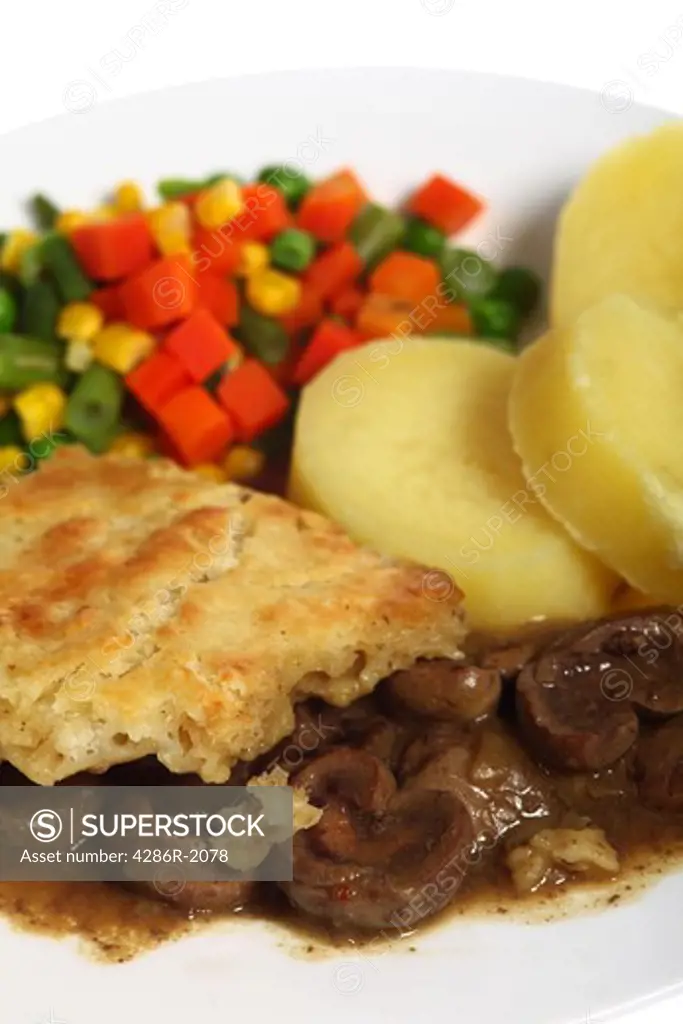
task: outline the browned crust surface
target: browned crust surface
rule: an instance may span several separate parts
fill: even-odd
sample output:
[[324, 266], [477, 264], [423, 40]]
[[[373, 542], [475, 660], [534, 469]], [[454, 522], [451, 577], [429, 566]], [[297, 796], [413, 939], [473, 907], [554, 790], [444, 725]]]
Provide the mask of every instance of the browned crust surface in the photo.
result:
[[422, 568], [383, 558], [354, 544], [341, 530], [323, 518], [276, 498], [233, 485], [216, 485], [164, 461], [93, 457], [78, 448], [60, 449], [38, 472], [9, 487], [0, 504], [0, 754], [36, 782], [48, 785], [81, 770], [103, 771], [113, 764], [153, 754], [174, 772], [198, 772], [207, 782], [225, 781], [234, 762], [264, 753], [292, 729], [294, 702], [313, 694], [342, 705], [371, 690], [380, 679], [419, 657], [457, 656], [463, 633], [461, 595], [455, 587], [443, 600], [430, 599]]

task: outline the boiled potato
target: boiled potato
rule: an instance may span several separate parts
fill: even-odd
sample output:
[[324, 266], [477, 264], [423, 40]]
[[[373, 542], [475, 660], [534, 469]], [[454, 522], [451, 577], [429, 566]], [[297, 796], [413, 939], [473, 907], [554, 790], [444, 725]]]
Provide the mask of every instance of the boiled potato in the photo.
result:
[[506, 426], [507, 402], [516, 360], [485, 344], [467, 341], [418, 339], [374, 342], [336, 358], [303, 392], [296, 425], [290, 496], [301, 504], [321, 512], [340, 523], [355, 538], [391, 555], [409, 557], [439, 571], [424, 574], [424, 592], [443, 599], [452, 578], [464, 591], [472, 625], [493, 629], [515, 625], [537, 616], [581, 618], [605, 612], [616, 581], [602, 565], [573, 542], [563, 528], [553, 521], [527, 487]]
[[668, 602], [683, 599], [683, 334], [679, 319], [663, 315], [624, 296], [612, 296], [581, 315], [573, 327], [552, 330], [526, 350], [519, 359], [510, 401], [510, 428], [528, 480], [537, 482], [539, 498], [581, 545], [594, 552], [638, 590]]
[[580, 183], [562, 211], [556, 236], [551, 299], [551, 320], [553, 325], [564, 326], [572, 323], [579, 314], [608, 295], [619, 292], [670, 310], [683, 308], [683, 148], [683, 124], [677, 122], [621, 144], [599, 160]]

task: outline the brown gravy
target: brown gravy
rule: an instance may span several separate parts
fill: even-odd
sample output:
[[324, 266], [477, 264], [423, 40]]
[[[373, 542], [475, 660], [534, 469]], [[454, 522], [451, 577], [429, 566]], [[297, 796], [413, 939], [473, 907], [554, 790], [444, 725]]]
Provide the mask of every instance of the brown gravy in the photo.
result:
[[[590, 909], [617, 904], [638, 892], [648, 883], [679, 866], [683, 856], [683, 810], [653, 810], [641, 801], [631, 773], [632, 761], [626, 756], [610, 767], [594, 772], [573, 773], [559, 772], [535, 765], [560, 797], [570, 824], [563, 820], [560, 827], [573, 827], [570, 823], [590, 820], [592, 826], [602, 828], [618, 855], [621, 867], [618, 877], [603, 879], [558, 874], [536, 892], [521, 897], [516, 893], [501, 851], [502, 842], [470, 868], [451, 905], [419, 926], [418, 933], [455, 915], [490, 913], [537, 921], [564, 916], [571, 903], [563, 897], [582, 890], [588, 898], [582, 904]], [[0, 911], [17, 926], [54, 937], [79, 937], [89, 953], [104, 961], [123, 962], [166, 941], [182, 938], [218, 920], [238, 929], [242, 920], [258, 918], [285, 929], [283, 935], [293, 939], [308, 952], [331, 951], [348, 942], [373, 943], [400, 938], [398, 929], [378, 935], [335, 932], [301, 915], [275, 886], [262, 885], [254, 902], [225, 921], [224, 915], [195, 914], [190, 918], [181, 909], [111, 885], [92, 883], [0, 883]], [[509, 686], [495, 714], [470, 726], [473, 736], [502, 731], [523, 749], [525, 744], [510, 704]], [[538, 823], [521, 816], [513, 843], [524, 842], [538, 827]], [[381, 691], [363, 703], [370, 715], [387, 713], [386, 700]], [[473, 637], [469, 654], [489, 649], [492, 641]], [[644, 738], [657, 724], [641, 722], [641, 733]], [[136, 764], [113, 772], [136, 773]], [[534, 630], [524, 632], [523, 639], [536, 635]], [[400, 724], [402, 715], [391, 713]], [[155, 772], [166, 770], [152, 766]]]
[[[190, 919], [180, 910], [104, 883], [0, 883], [0, 913], [17, 928], [60, 939], [79, 939], [81, 951], [103, 963], [124, 963], [169, 941], [181, 939], [220, 922], [224, 927], [239, 928], [244, 920], [258, 919], [282, 931], [284, 949], [298, 955], [333, 955], [344, 945], [387, 944], [401, 935], [335, 935], [323, 925], [303, 919], [277, 890], [250, 908], [229, 916], [200, 915]], [[411, 949], [419, 948], [420, 934], [447, 925], [455, 918], [474, 916], [504, 916], [532, 924], [552, 921], [578, 911], [566, 898], [571, 892], [586, 895], [581, 907], [589, 912], [608, 909], [635, 897], [666, 874], [681, 867], [683, 860], [683, 826], [651, 842], [637, 842], [625, 853], [619, 879], [597, 883], [569, 882], [519, 898], [508, 877], [494, 871], [475, 873], [465, 883], [456, 900], [445, 911], [421, 924], [417, 933], [409, 936]]]

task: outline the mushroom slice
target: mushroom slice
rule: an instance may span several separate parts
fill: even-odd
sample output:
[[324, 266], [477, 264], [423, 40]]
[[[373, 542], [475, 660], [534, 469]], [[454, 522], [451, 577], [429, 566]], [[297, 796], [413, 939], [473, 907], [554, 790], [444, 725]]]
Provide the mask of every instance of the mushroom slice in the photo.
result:
[[415, 712], [435, 719], [472, 721], [494, 712], [500, 698], [501, 690], [501, 673], [494, 668], [481, 668], [472, 664], [443, 658], [419, 661], [411, 668], [397, 672], [387, 681], [387, 689], [392, 699]]
[[633, 745], [638, 732], [638, 720], [629, 700], [611, 700], [605, 693], [605, 680], [611, 664], [598, 654], [579, 653], [569, 644], [566, 649], [548, 652], [526, 666], [521, 672], [516, 684], [516, 707], [522, 731], [541, 760], [561, 770], [598, 770], [614, 763]]
[[421, 918], [438, 911], [452, 898], [466, 869], [466, 855], [474, 840], [471, 820], [465, 805], [453, 793], [419, 788], [392, 792], [391, 775], [383, 762], [362, 750], [341, 748], [315, 761], [297, 776], [295, 785], [304, 785], [312, 799], [326, 803], [320, 823], [294, 837], [294, 881], [281, 884], [293, 904], [303, 911], [338, 926], [377, 930], [385, 926], [406, 927], [417, 913]]

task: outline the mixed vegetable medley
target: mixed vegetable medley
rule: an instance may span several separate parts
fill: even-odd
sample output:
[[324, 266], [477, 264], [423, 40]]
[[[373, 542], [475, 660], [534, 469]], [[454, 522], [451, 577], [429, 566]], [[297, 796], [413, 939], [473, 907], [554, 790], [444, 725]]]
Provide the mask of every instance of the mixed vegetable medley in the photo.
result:
[[251, 479], [260, 475], [269, 454], [287, 444], [298, 391], [337, 355], [371, 339], [422, 333], [482, 337], [514, 352], [520, 326], [537, 301], [539, 284], [533, 272], [516, 266], [499, 271], [475, 252], [448, 244], [483, 208], [482, 200], [439, 173], [415, 190], [402, 209], [388, 209], [373, 201], [354, 172], [346, 168], [316, 183], [286, 165], [263, 168], [254, 182], [244, 182], [232, 174], [215, 174], [203, 180], [168, 179], [158, 182], [159, 202], [147, 207], [140, 187], [131, 181], [119, 183], [107, 204], [93, 211], [60, 210], [43, 194], [30, 200], [36, 230], [18, 229], [1, 236], [0, 256], [0, 471], [29, 469], [63, 443], [81, 443], [94, 452], [116, 451], [141, 456], [164, 453], [214, 479]]

